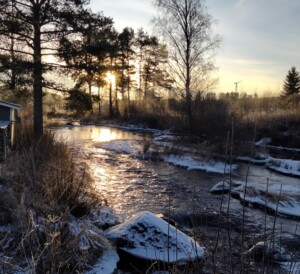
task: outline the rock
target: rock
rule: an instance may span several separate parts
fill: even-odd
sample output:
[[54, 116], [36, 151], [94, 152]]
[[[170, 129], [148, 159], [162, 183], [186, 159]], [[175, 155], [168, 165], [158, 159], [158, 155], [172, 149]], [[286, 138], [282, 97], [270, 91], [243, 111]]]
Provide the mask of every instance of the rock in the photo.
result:
[[204, 255], [204, 249], [196, 242], [191, 238], [173, 226], [149, 212], [145, 211], [140, 213], [121, 224], [111, 228], [104, 235], [110, 240], [114, 241], [118, 248], [131, 255], [142, 259], [151, 260], [156, 260], [167, 263], [184, 262], [193, 261], [202, 258]]
[[220, 182], [215, 185], [210, 191], [210, 193], [215, 194], [225, 194], [229, 192], [231, 187], [230, 188], [230, 184], [225, 181], [221, 182]]

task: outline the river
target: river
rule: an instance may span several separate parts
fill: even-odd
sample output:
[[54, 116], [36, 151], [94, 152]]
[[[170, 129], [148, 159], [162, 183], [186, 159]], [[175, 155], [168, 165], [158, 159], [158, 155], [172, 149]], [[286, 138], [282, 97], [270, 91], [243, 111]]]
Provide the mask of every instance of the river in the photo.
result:
[[[239, 200], [234, 199], [228, 195], [223, 196], [223, 202], [220, 195], [213, 195], [208, 192], [216, 183], [223, 180], [223, 175], [189, 170], [171, 165], [162, 161], [146, 160], [141, 157], [134, 157], [123, 150], [119, 151], [102, 148], [104, 144], [117, 144], [122, 141], [123, 149], [125, 140], [130, 146], [134, 146], [142, 151], [144, 143], [152, 139], [151, 135], [144, 134], [106, 127], [84, 126], [85, 127], [62, 128], [56, 129], [57, 136], [72, 145], [89, 167], [94, 181], [95, 190], [102, 199], [106, 199], [108, 203], [123, 220], [141, 211], [146, 210], [159, 214], [170, 215], [183, 225], [187, 215], [192, 214], [199, 216], [209, 212], [220, 212], [222, 200], [222, 211], [228, 212], [233, 218], [241, 219], [244, 211], [244, 221], [245, 231], [258, 233], [262, 231], [271, 232], [283, 235], [296, 235], [300, 237], [297, 220], [266, 214], [264, 210], [248, 207], [243, 207]], [[251, 165], [249, 171], [246, 164], [238, 163], [238, 168], [233, 175], [233, 180], [244, 181], [248, 172], [248, 179], [257, 184], [262, 184], [266, 185], [268, 181], [272, 183], [287, 184], [294, 186], [300, 185], [300, 179], [286, 176], [272, 172], [261, 166]]]

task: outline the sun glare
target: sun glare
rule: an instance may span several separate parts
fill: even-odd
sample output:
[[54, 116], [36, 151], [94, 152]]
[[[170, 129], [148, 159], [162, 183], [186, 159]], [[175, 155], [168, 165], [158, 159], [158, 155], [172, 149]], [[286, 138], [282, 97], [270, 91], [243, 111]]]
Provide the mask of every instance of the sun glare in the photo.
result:
[[113, 73], [109, 72], [107, 72], [106, 75], [105, 79], [107, 83], [112, 85], [114, 88], [116, 80], [115, 79], [115, 75]]
[[101, 129], [99, 134], [96, 139], [101, 142], [108, 142], [116, 139], [117, 137], [115, 133], [111, 131], [112, 130], [108, 128], [105, 128]]

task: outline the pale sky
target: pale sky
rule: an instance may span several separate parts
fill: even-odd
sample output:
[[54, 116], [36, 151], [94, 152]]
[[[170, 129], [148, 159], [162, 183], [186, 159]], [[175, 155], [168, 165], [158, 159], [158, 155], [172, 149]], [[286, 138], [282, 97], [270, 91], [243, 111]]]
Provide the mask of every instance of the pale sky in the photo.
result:
[[[213, 32], [222, 36], [222, 44], [215, 58], [218, 69], [215, 74], [219, 81], [216, 91], [227, 92], [234, 91], [234, 82], [242, 81], [238, 86], [238, 91], [252, 93], [257, 92], [261, 94], [265, 93], [279, 93], [288, 70], [294, 65], [300, 71], [300, 0], [206, 0], [208, 12], [217, 22]], [[121, 30], [127, 26], [136, 29], [142, 27], [151, 33], [151, 20], [155, 15], [156, 10], [152, 5], [152, 0], [111, 0], [107, 1], [91, 0], [91, 7], [93, 11], [103, 11], [104, 15], [113, 17], [117, 30]]]

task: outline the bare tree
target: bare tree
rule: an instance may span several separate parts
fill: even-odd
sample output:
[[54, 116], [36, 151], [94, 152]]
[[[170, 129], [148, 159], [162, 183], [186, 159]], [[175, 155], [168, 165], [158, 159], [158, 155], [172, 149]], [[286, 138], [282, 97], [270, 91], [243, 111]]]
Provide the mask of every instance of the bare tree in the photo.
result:
[[220, 38], [212, 35], [211, 27], [213, 23], [213, 19], [206, 11], [204, 0], [155, 0], [155, 4], [158, 10], [158, 15], [155, 19], [155, 25], [157, 30], [161, 35], [169, 47], [170, 65], [170, 71], [182, 99], [185, 105], [185, 112], [187, 119], [189, 129], [191, 130], [193, 123], [193, 118], [192, 103], [193, 95], [200, 91], [201, 87], [207, 84], [207, 74], [214, 69], [213, 58], [214, 50], [220, 45]]

